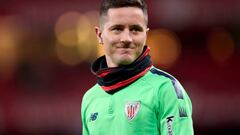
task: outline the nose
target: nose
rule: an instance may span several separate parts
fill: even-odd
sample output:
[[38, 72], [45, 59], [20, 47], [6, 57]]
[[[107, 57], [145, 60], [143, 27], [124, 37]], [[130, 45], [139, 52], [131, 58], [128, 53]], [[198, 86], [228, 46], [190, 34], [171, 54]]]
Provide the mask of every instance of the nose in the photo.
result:
[[125, 30], [121, 35], [121, 42], [126, 43], [131, 43], [133, 40], [131, 34], [129, 30]]

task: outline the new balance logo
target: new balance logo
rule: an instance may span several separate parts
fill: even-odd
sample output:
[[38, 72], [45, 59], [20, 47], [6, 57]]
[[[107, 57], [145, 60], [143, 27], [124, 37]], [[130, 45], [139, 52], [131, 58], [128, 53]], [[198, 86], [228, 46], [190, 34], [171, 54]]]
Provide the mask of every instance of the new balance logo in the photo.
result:
[[93, 121], [95, 121], [97, 119], [98, 113], [97, 111], [96, 113], [92, 113], [90, 117], [90, 122]]

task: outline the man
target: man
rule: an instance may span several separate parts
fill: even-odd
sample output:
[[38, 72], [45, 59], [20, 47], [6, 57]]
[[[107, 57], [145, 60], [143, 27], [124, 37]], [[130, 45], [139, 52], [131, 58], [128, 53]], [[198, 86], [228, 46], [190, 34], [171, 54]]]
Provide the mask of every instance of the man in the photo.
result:
[[149, 47], [145, 45], [148, 29], [147, 24], [148, 22], [147, 7], [143, 0], [103, 0], [100, 11], [100, 27], [96, 27], [96, 33], [100, 44], [104, 46], [105, 55], [97, 59], [92, 66], [92, 71], [97, 78], [97, 84], [90, 89], [83, 97], [81, 112], [82, 120], [83, 135], [170, 135], [193, 135], [192, 112], [191, 102], [186, 92], [179, 82], [172, 76], [158, 69], [153, 66], [149, 54]]

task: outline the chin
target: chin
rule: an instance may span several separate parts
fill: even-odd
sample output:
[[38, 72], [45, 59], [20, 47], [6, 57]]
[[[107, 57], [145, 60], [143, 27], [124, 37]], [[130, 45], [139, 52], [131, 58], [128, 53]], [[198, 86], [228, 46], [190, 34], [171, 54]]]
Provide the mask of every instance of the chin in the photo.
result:
[[123, 59], [119, 60], [119, 65], [128, 65], [130, 64], [135, 60], [131, 58], [132, 59], [127, 58], [129, 59]]
[[121, 55], [116, 55], [115, 58], [116, 61], [115, 62], [119, 64], [117, 65], [128, 65], [132, 63], [132, 61], [133, 63], [135, 59], [136, 59], [134, 55], [130, 54], [119, 54]]

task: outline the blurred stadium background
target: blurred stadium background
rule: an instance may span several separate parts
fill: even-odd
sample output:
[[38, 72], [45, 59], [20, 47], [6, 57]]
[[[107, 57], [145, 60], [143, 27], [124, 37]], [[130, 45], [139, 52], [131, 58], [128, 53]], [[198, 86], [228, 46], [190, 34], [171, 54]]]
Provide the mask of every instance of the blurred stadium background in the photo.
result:
[[[81, 129], [80, 106], [83, 94], [96, 82], [89, 69], [92, 61], [102, 54], [102, 47], [97, 43], [94, 30], [94, 27], [98, 22], [97, 18], [100, 0], [2, 0], [0, 2], [0, 135], [81, 135]], [[151, 48], [151, 54], [156, 66], [170, 73], [179, 79], [188, 92], [192, 100], [193, 106], [193, 116], [195, 132], [196, 135], [210, 135], [214, 134], [223, 135], [235, 135], [240, 127], [240, 95], [239, 88], [240, 64], [239, 60], [240, 56], [240, 1], [235, 0], [147, 0], [149, 8], [149, 23], [150, 31], [148, 37], [148, 44]]]

